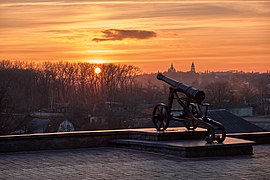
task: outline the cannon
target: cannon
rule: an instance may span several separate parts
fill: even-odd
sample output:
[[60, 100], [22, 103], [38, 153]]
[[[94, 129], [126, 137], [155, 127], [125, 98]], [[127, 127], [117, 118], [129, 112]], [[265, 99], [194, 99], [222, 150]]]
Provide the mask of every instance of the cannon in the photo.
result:
[[[183, 123], [185, 127], [189, 130], [194, 130], [198, 127], [207, 129], [208, 133], [207, 137], [205, 139], [207, 143], [221, 143], [225, 140], [226, 136], [226, 130], [222, 124], [214, 120], [209, 118], [207, 114], [210, 104], [204, 103], [205, 95], [204, 91], [195, 88], [185, 84], [177, 81], [166, 76], [161, 73], [157, 73], [157, 79], [165, 82], [170, 85], [169, 90], [168, 104], [160, 103], [154, 107], [153, 113], [152, 120], [157, 131], [165, 131], [168, 127], [171, 120], [176, 121]], [[175, 104], [174, 100], [178, 101]]]

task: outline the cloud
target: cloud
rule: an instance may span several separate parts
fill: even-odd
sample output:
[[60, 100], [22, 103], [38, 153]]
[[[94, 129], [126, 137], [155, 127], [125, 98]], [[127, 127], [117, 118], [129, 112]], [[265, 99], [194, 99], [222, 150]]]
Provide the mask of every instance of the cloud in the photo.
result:
[[107, 41], [111, 41], [127, 39], [139, 39], [137, 40], [143, 39], [147, 39], [151, 38], [156, 37], [156, 33], [152, 31], [140, 30], [126, 30], [112, 29], [108, 29], [100, 32], [104, 33], [102, 38], [95, 38], [91, 40], [96, 42]]

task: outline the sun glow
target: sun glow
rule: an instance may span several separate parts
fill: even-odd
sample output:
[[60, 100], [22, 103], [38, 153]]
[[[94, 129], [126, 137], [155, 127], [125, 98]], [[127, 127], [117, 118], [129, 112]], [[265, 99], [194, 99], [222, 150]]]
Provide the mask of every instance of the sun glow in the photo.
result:
[[112, 50], [88, 50], [85, 52], [92, 53], [110, 53], [114, 51]]
[[[6, 59], [24, 61], [75, 61], [96, 64], [112, 63], [117, 64], [130, 64], [139, 67], [143, 72], [148, 73], [167, 70], [169, 65], [173, 63], [177, 70], [184, 71], [189, 70], [191, 62], [195, 62], [197, 71], [221, 71], [236, 70], [262, 72], [269, 71], [270, 45], [269, 39], [270, 35], [269, 27], [270, 23], [270, 1], [266, 0], [259, 1], [255, 0], [244, 1], [204, 0], [183, 1], [169, 0], [138, 1], [122, 0], [105, 1], [89, 0], [78, 1], [72, 0], [64, 1], [40, 0], [36, 1], [6, 0], [0, 0], [0, 59]], [[152, 16], [158, 14], [160, 16]]]
[[108, 61], [100, 59], [93, 59], [91, 60], [87, 60], [87, 62], [95, 64], [101, 64], [108, 63]]
[[97, 74], [101, 73], [101, 69], [98, 67], [96, 67], [94, 71], [95, 71], [96, 75]]

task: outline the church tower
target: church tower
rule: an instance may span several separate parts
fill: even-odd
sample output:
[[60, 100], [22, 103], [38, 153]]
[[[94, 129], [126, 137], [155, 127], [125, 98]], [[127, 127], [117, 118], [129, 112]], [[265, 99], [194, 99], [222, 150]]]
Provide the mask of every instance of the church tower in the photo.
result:
[[191, 68], [190, 72], [196, 73], [195, 68], [195, 66], [193, 62], [192, 61]]
[[176, 70], [173, 66], [173, 64], [171, 64], [171, 66], [168, 70], [168, 72], [172, 73], [175, 72], [176, 72]]

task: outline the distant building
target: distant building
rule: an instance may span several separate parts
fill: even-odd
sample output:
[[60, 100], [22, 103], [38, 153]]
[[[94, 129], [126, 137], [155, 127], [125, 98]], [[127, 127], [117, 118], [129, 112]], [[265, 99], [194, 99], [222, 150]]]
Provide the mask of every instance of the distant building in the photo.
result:
[[38, 112], [33, 112], [35, 113], [28, 114], [26, 115], [13, 131], [13, 134], [30, 133], [40, 133], [61, 132], [68, 132], [75, 131], [75, 124], [71, 121], [67, 120], [62, 113], [48, 113], [42, 112], [44, 113]]
[[192, 61], [191, 68], [190, 72], [196, 73], [195, 68], [195, 66], [193, 62]]
[[73, 123], [68, 120], [66, 120], [62, 121], [59, 125], [58, 130], [58, 132], [70, 132], [75, 131], [75, 129]]
[[169, 73], [176, 72], [176, 70], [173, 66], [173, 64], [171, 64], [171, 66], [168, 70]]

